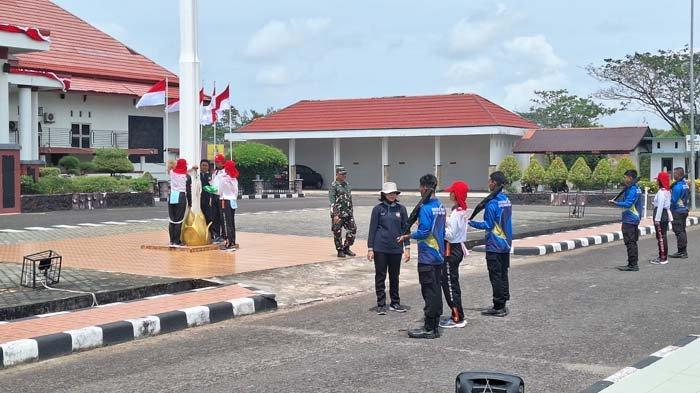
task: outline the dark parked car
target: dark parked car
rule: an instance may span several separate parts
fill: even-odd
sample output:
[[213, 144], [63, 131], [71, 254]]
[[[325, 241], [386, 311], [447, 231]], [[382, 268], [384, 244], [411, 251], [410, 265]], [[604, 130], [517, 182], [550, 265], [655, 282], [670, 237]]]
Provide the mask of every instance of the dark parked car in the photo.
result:
[[[313, 188], [320, 189], [323, 187], [324, 181], [322, 177], [319, 173], [305, 165], [296, 165], [296, 170], [299, 177], [303, 179], [303, 188]], [[288, 171], [284, 171], [274, 177], [273, 184], [278, 185], [286, 184], [288, 180]]]

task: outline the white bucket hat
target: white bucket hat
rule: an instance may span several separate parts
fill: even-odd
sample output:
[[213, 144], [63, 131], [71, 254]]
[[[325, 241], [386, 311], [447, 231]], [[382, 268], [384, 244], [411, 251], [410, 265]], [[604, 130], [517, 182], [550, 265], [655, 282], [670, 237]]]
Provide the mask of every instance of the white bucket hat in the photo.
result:
[[397, 188], [396, 183], [392, 182], [387, 182], [385, 183], [384, 183], [382, 188], [381, 193], [387, 194], [392, 193], [400, 194], [400, 192]]

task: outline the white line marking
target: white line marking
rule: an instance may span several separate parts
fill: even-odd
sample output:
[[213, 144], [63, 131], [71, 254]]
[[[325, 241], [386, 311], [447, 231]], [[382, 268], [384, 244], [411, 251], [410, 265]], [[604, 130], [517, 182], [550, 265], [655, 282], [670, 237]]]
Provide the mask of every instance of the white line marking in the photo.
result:
[[128, 225], [128, 223], [122, 222], [110, 221], [106, 221], [108, 222], [102, 222], [102, 224], [115, 225]]
[[160, 295], [157, 295], [153, 296], [145, 297], [145, 299], [149, 299], [149, 300], [153, 299], [157, 299], [160, 298], [174, 296], [171, 294], [164, 294]]
[[28, 230], [39, 231], [49, 231], [54, 230], [53, 228], [41, 227], [25, 227], [24, 229]]
[[151, 221], [169, 221], [169, 219], [159, 218], [155, 218], [151, 219]]
[[135, 223], [147, 223], [150, 221], [146, 220], [125, 220], [126, 222]]
[[112, 303], [104, 304], [96, 306], [96, 308], [104, 308], [113, 306], [117, 305], [124, 304], [123, 302], [116, 302]]
[[26, 230], [8, 229], [0, 229], [0, 232], [13, 233], [18, 233], [27, 232]]
[[69, 225], [52, 225], [52, 227], [57, 228], [67, 229], [71, 229], [80, 228], [79, 226]]
[[37, 318], [44, 318], [59, 315], [66, 314], [70, 313], [67, 311], [62, 311], [58, 312], [48, 313], [44, 314], [36, 315]]
[[100, 227], [105, 226], [104, 224], [86, 223], [79, 223], [81, 224], [77, 224], [77, 225], [89, 227]]

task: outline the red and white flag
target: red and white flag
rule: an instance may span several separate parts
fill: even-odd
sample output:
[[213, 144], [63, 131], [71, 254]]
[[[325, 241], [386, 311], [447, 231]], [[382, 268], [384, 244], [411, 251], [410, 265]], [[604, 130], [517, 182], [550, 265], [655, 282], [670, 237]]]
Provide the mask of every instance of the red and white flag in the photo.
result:
[[225, 90], [217, 96], [214, 101], [215, 103], [213, 110], [216, 114], [217, 119], [223, 116], [224, 111], [229, 110], [231, 106], [230, 101], [229, 86], [227, 86]]
[[213, 108], [215, 102], [216, 92], [216, 88], [214, 87], [211, 97], [212, 97], [209, 105], [205, 106], [201, 106], [201, 114], [200, 125], [210, 125], [216, 122], [216, 114]]
[[146, 106], [165, 105], [166, 87], [166, 83], [164, 79], [163, 79], [151, 87], [139, 100], [136, 105], [136, 108], [140, 108]]
[[[169, 104], [167, 108], [167, 112], [171, 113], [174, 112], [178, 112], [180, 109], [180, 103], [179, 99], [169, 99]], [[202, 88], [199, 93], [199, 104], [201, 108], [201, 106], [204, 100], [205, 95], [204, 94], [204, 89]]]

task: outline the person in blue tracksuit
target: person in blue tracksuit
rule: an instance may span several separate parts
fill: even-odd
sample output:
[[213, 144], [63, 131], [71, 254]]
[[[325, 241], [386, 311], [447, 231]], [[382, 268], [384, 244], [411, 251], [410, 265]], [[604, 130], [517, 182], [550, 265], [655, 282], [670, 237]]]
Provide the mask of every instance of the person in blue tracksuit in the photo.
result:
[[687, 246], [686, 222], [689, 211], [688, 207], [690, 195], [690, 190], [685, 178], [685, 170], [681, 167], [676, 167], [673, 172], [673, 176], [674, 182], [671, 187], [671, 203], [670, 207], [673, 218], [672, 224], [672, 228], [677, 240], [677, 253], [668, 256], [672, 258], [688, 258]]
[[442, 297], [440, 279], [442, 267], [444, 260], [445, 244], [444, 240], [446, 220], [446, 211], [442, 204], [435, 196], [435, 190], [437, 186], [437, 178], [430, 173], [420, 178], [420, 191], [422, 196], [429, 192], [430, 197], [420, 208], [418, 219], [419, 224], [416, 230], [409, 235], [402, 235], [396, 240], [401, 243], [410, 238], [418, 241], [418, 259], [417, 268], [422, 295], [425, 302], [424, 311], [424, 326], [417, 329], [408, 330], [408, 336], [412, 338], [423, 338], [432, 339], [440, 337], [439, 324], [442, 311]]
[[[493, 307], [482, 311], [483, 315], [489, 316], [506, 317], [509, 312], [506, 304], [510, 299], [508, 271], [510, 266], [510, 255], [512, 244], [512, 205], [507, 196], [501, 191], [486, 204], [484, 211], [484, 222], [469, 221], [469, 226], [486, 231], [485, 239], [486, 261], [492, 287]], [[506, 182], [506, 177], [502, 172], [496, 171], [489, 176], [488, 187], [491, 192], [503, 187]]]
[[639, 236], [639, 224], [641, 219], [642, 203], [641, 191], [636, 182], [638, 174], [636, 170], [627, 170], [624, 175], [624, 179], [626, 187], [623, 194], [623, 198], [621, 201], [615, 200], [609, 200], [611, 204], [624, 209], [622, 213], [622, 232], [627, 251], [628, 261], [628, 265], [619, 266], [617, 270], [626, 271], [638, 271], [638, 247], [637, 243]]

